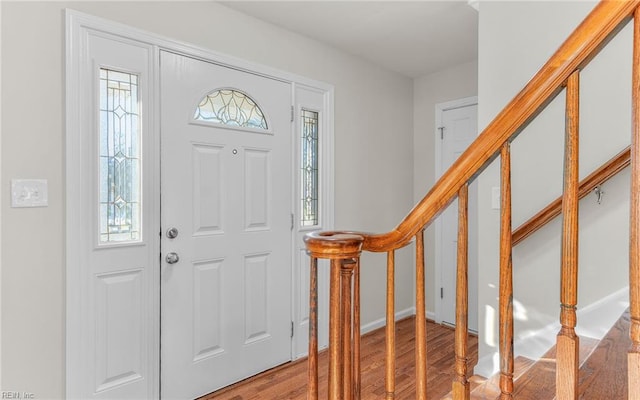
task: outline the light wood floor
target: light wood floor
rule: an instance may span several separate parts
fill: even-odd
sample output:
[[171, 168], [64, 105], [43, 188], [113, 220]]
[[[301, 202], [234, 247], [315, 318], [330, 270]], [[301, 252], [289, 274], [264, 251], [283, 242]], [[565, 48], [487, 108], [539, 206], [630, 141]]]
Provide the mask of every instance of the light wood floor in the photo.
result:
[[[306, 399], [307, 365], [305, 360], [300, 360], [273, 369], [201, 398], [201, 400], [248, 400], [252, 399], [273, 400], [283, 400]], [[454, 330], [428, 321], [427, 326], [428, 346], [427, 358], [428, 366], [428, 397], [438, 399], [450, 392], [453, 375], [454, 351]], [[383, 399], [385, 391], [384, 368], [385, 363], [384, 352], [384, 328], [366, 334], [362, 339], [362, 400]], [[396, 400], [415, 399], [414, 318], [408, 318], [397, 323], [396, 370]], [[326, 398], [327, 388], [327, 355], [324, 351], [320, 356], [320, 398]], [[472, 366], [477, 362], [477, 337], [469, 336], [469, 353]]]

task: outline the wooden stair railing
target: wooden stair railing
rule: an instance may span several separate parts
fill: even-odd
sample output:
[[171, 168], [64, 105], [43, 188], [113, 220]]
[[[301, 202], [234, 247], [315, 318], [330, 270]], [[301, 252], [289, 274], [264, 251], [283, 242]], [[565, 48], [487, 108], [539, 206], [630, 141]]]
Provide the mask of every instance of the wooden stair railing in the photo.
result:
[[359, 283], [360, 255], [362, 251], [387, 252], [386, 399], [395, 399], [394, 251], [405, 246], [415, 237], [416, 243], [416, 400], [427, 399], [427, 353], [424, 273], [424, 229], [458, 196], [459, 220], [456, 316], [455, 370], [456, 376], [452, 384], [454, 399], [469, 399], [468, 362], [466, 351], [467, 303], [468, 185], [498, 156], [501, 160], [501, 206], [499, 316], [500, 383], [501, 399], [513, 399], [513, 292], [511, 255], [514, 242], [511, 219], [511, 184], [510, 143], [543, 108], [565, 88], [567, 93], [564, 189], [562, 199], [563, 226], [561, 271], [560, 320], [562, 327], [558, 334], [556, 399], [577, 399], [577, 352], [579, 340], [575, 333], [577, 293], [578, 205], [579, 194], [578, 167], [579, 72], [630, 19], [634, 18], [634, 39], [632, 93], [631, 198], [630, 243], [630, 335], [632, 344], [628, 356], [629, 399], [640, 399], [640, 159], [640, 21], [639, 0], [623, 1], [601, 1], [517, 96], [506, 106], [395, 229], [382, 235], [350, 232], [315, 232], [306, 236], [305, 241], [311, 260], [309, 367], [308, 400], [318, 400], [317, 317], [317, 259], [330, 259], [329, 387], [328, 396], [331, 400], [360, 399], [359, 334]]

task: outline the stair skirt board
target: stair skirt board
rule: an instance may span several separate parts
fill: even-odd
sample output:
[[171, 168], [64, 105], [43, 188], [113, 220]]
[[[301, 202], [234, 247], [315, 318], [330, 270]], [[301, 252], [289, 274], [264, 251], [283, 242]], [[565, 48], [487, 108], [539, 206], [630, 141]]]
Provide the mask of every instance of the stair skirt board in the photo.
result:
[[[578, 323], [575, 331], [579, 336], [599, 340], [603, 338], [629, 306], [628, 287], [627, 286], [581, 309], [579, 308], [577, 314]], [[555, 322], [522, 337], [516, 336], [514, 346], [514, 357], [522, 356], [533, 360], [537, 360], [556, 344], [556, 336], [560, 329], [560, 322]], [[490, 377], [499, 371], [499, 355], [497, 350], [480, 358], [474, 369], [474, 374], [484, 377]]]

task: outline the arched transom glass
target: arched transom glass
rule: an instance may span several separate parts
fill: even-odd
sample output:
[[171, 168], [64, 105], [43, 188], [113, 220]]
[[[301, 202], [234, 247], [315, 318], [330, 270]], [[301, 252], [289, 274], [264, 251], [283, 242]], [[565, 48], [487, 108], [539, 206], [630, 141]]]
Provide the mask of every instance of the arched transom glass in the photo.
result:
[[253, 99], [246, 94], [240, 91], [232, 89], [219, 89], [212, 92], [203, 98], [199, 104], [195, 112], [194, 119], [200, 121], [205, 121], [230, 126], [268, 130], [267, 122], [262, 111]]

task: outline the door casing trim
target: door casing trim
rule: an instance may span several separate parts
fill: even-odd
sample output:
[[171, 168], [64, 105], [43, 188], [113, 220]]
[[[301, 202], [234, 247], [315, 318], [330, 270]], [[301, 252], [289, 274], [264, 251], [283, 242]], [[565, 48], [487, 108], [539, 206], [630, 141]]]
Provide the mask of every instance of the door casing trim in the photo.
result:
[[[440, 138], [440, 132], [438, 128], [442, 126], [442, 116], [445, 111], [479, 104], [477, 95], [445, 102], [435, 104], [434, 151], [435, 170], [434, 182], [437, 181], [444, 172], [441, 167], [442, 157], [442, 142]], [[442, 316], [440, 292], [439, 288], [442, 283], [442, 253], [441, 249], [442, 245], [442, 222], [440, 217], [435, 220], [435, 227], [434, 258], [435, 262], [434, 269], [435, 274], [434, 281], [438, 286], [434, 288], [434, 296], [435, 312], [433, 316], [436, 323], [442, 323], [443, 319]]]

